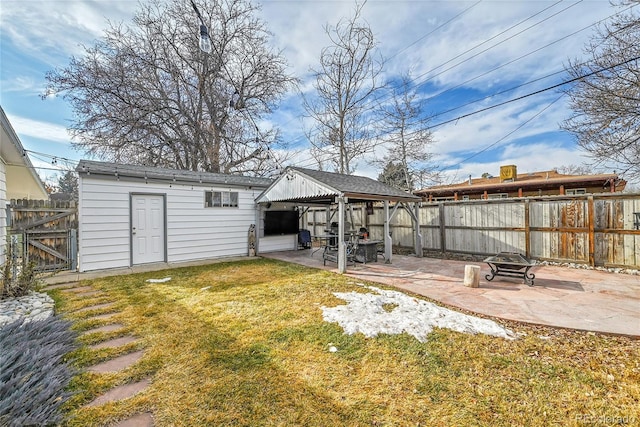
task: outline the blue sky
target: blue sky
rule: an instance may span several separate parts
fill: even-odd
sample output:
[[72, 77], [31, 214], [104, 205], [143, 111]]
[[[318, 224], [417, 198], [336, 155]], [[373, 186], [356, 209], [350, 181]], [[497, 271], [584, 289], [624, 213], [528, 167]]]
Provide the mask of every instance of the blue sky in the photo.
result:
[[[410, 71], [422, 96], [429, 101], [425, 110], [438, 115], [431, 120], [433, 125], [561, 82], [565, 75], [558, 74], [500, 95], [501, 91], [561, 71], [568, 60], [582, 57], [582, 50], [594, 28], [589, 26], [617, 12], [607, 0], [561, 1], [478, 1], [368, 0], [363, 15], [376, 36], [381, 54], [389, 59], [384, 72], [388, 80]], [[107, 26], [107, 21], [130, 23], [138, 4], [137, 0], [3, 0], [0, 6], [0, 103], [42, 177], [52, 179], [56, 168], [87, 156], [70, 148], [71, 138], [65, 128], [74, 116], [67, 103], [60, 98], [41, 99], [47, 71], [67, 65], [71, 56], [82, 54], [81, 45], [92, 45]], [[488, 173], [498, 175], [500, 165], [516, 164], [519, 172], [531, 172], [584, 163], [587, 159], [569, 135], [559, 130], [559, 124], [570, 115], [566, 99], [556, 90], [540, 94], [433, 128], [435, 142], [431, 149], [436, 155], [437, 164], [447, 170], [447, 180], [454, 182]], [[323, 27], [353, 14], [354, 1], [263, 0], [261, 16], [273, 35], [273, 44], [282, 51], [291, 67], [290, 72], [300, 78], [303, 92], [312, 91], [309, 68], [317, 66], [321, 48], [329, 43]], [[291, 93], [269, 120], [282, 126], [283, 135], [300, 153], [295, 161], [298, 166], [315, 167], [308, 154], [299, 94]], [[355, 173], [376, 178], [379, 171], [365, 160], [360, 160]], [[446, 114], [442, 112], [488, 96], [493, 96]]]

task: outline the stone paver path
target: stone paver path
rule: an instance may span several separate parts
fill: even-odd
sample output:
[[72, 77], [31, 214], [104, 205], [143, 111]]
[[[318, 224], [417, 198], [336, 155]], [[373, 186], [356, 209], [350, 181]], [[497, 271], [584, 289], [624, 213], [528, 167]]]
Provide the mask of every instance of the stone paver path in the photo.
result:
[[[145, 379], [134, 383], [121, 385], [111, 389], [96, 398], [85, 406], [89, 407], [99, 406], [106, 403], [130, 398], [146, 389], [151, 381], [149, 377]], [[144, 349], [127, 354], [122, 355], [87, 368], [88, 372], [101, 373], [110, 373], [119, 372], [135, 364], [144, 355]], [[89, 286], [79, 286], [79, 282], [71, 282], [47, 286], [42, 290], [51, 290], [58, 289], [67, 294], [82, 298], [91, 298], [104, 293]], [[153, 415], [149, 413], [139, 413], [116, 424], [117, 427], [154, 427]], [[137, 337], [130, 335], [127, 335], [111, 339], [89, 346], [90, 349], [95, 350], [120, 347], [136, 341]], [[125, 328], [125, 324], [117, 323], [113, 323], [95, 328], [83, 332], [83, 335], [114, 332]], [[79, 313], [97, 310], [105, 310], [115, 306], [115, 302], [109, 302], [92, 305], [77, 310], [73, 313]], [[119, 312], [111, 312], [91, 316], [86, 320], [108, 320]]]
[[102, 309], [109, 308], [115, 305], [115, 303], [111, 302], [109, 303], [105, 303], [94, 305], [77, 310], [73, 313], [79, 313], [89, 311], [98, 310]]
[[113, 332], [124, 328], [124, 325], [119, 323], [112, 323], [114, 324], [110, 324], [95, 328], [88, 330], [83, 332], [82, 335], [86, 335], [94, 333], [104, 333]]
[[78, 287], [73, 287], [62, 289], [63, 292], [70, 293], [81, 293], [90, 291], [94, 291], [95, 289], [90, 286], [82, 286]]
[[127, 368], [135, 363], [142, 357], [144, 352], [142, 349], [138, 351], [120, 356], [115, 358], [92, 366], [88, 368], [88, 371], [98, 373], [112, 373], [121, 371]]
[[135, 383], [127, 384], [115, 387], [95, 399], [87, 405], [88, 407], [101, 405], [106, 403], [124, 399], [131, 397], [145, 389], [150, 383], [149, 379], [145, 379]]
[[143, 413], [141, 414], [137, 414], [132, 417], [117, 424], [115, 427], [153, 427], [154, 423], [152, 414], [148, 413]]
[[119, 347], [136, 341], [138, 339], [134, 336], [129, 335], [125, 336], [116, 338], [93, 345], [89, 346], [92, 350], [96, 350], [106, 348], [110, 348]]
[[45, 291], [50, 290], [62, 289], [61, 290], [72, 288], [78, 285], [78, 282], [67, 282], [69, 283], [64, 283], [49, 285], [41, 289]]

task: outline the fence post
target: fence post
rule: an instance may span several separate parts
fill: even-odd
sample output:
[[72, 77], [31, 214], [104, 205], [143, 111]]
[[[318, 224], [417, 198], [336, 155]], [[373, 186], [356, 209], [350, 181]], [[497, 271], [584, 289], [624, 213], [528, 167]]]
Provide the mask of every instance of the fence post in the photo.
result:
[[588, 223], [589, 255], [589, 265], [594, 268], [595, 264], [595, 211], [594, 198], [591, 194], [587, 199], [588, 209]]
[[441, 250], [442, 254], [446, 253], [446, 234], [445, 213], [445, 209], [444, 202], [439, 202], [439, 216], [440, 236], [440, 240]]
[[77, 230], [72, 228], [69, 232], [69, 247], [70, 271], [77, 271]]
[[530, 200], [525, 198], [524, 213], [524, 219], [525, 225], [524, 223], [525, 233], [525, 253], [527, 257], [531, 257], [531, 251], [530, 218]]
[[17, 276], [17, 271], [18, 249], [18, 235], [13, 234], [10, 238], [10, 252], [9, 256], [11, 256], [12, 278], [14, 281]]

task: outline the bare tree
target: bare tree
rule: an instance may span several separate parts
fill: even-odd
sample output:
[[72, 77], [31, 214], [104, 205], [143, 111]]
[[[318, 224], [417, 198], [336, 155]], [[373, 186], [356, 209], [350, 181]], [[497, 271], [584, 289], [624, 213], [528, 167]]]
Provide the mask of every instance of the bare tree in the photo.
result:
[[[572, 116], [560, 125], [565, 129], [574, 134], [580, 147], [587, 151], [594, 162], [594, 166], [622, 169], [628, 177], [640, 177], [640, 18], [631, 8], [616, 15], [608, 22], [598, 27], [584, 51], [588, 58], [588, 62], [571, 61], [567, 67], [570, 78], [586, 77], [581, 79], [566, 91], [571, 100]], [[640, 2], [636, 0], [619, 1], [618, 5], [628, 5]]]
[[564, 165], [556, 167], [555, 168], [558, 173], [569, 175], [588, 175], [593, 174], [593, 170], [590, 166], [583, 164], [575, 165], [577, 164], [570, 164], [568, 165]]
[[425, 186], [426, 181], [434, 182], [439, 180], [439, 172], [432, 162], [434, 154], [428, 151], [434, 140], [428, 125], [429, 120], [424, 111], [424, 104], [413, 87], [410, 75], [404, 75], [396, 86], [389, 85], [391, 94], [388, 102], [381, 106], [380, 113], [381, 117], [378, 123], [379, 133], [379, 144], [384, 144], [387, 152], [382, 159], [373, 162], [386, 169], [390, 165], [400, 169], [392, 175], [403, 177], [404, 183], [401, 188], [407, 191], [415, 190], [415, 185]]
[[354, 16], [349, 19], [339, 21], [335, 27], [325, 26], [325, 31], [332, 44], [321, 51], [319, 69], [312, 69], [315, 79], [314, 87], [318, 93], [313, 98], [305, 97], [305, 108], [310, 117], [316, 122], [314, 128], [307, 133], [319, 164], [329, 161], [339, 173], [351, 174], [355, 168], [354, 160], [372, 150], [371, 125], [371, 114], [374, 95], [380, 87], [379, 78], [384, 63], [376, 54], [376, 42], [369, 26], [361, 20], [361, 13], [365, 3], [356, 5]]
[[47, 73], [48, 85], [45, 95], [61, 92], [70, 103], [77, 117], [71, 128], [77, 140], [76, 147], [107, 160], [214, 172], [264, 174], [274, 167], [273, 160], [268, 158], [269, 148], [280, 142], [277, 129], [260, 129], [256, 124], [267, 114], [296, 80], [285, 73], [286, 63], [279, 52], [274, 52], [268, 45], [270, 35], [263, 22], [254, 16], [258, 8], [245, 0], [199, 0], [199, 10], [211, 34], [212, 50], [208, 55], [198, 49], [199, 23], [189, 0], [153, 1], [142, 3], [130, 26], [110, 23], [103, 38], [93, 46], [86, 48], [82, 56], [72, 58], [66, 68]]

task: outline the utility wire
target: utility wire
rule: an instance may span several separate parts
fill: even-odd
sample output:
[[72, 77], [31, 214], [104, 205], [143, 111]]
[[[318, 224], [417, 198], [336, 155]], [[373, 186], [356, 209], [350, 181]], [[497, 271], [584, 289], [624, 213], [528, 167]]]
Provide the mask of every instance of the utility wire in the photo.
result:
[[[459, 62], [429, 78], [421, 82], [415, 83], [412, 87], [417, 88], [436, 77], [486, 52], [503, 43], [556, 16], [581, 3], [584, 0], [580, 0], [555, 13], [535, 23], [513, 35], [483, 50], [464, 60]], [[492, 37], [489, 38], [460, 54], [452, 58], [424, 73], [418, 76], [418, 78], [422, 77], [440, 68], [471, 51], [506, 33], [520, 25], [563, 2], [565, 0], [561, 0], [533, 14]], [[500, 68], [541, 50], [549, 46], [554, 43], [551, 43], [518, 58], [500, 66], [495, 69], [469, 80], [468, 81], [474, 80]], [[555, 42], [556, 43], [597, 24], [603, 21], [603, 19], [582, 29], [560, 39]], [[371, 104], [384, 101], [390, 97], [389, 95], [370, 101]], [[301, 141], [303, 136], [292, 142]], [[617, 14], [613, 14], [605, 19], [609, 19]], [[439, 94], [428, 99], [436, 98]], [[458, 87], [466, 83], [465, 82], [457, 86]], [[410, 46], [415, 45], [414, 41]], [[478, 4], [476, 2], [472, 7]], [[442, 115], [442, 112], [437, 115]]]
[[533, 120], [539, 116], [562, 98], [565, 94], [562, 94], [554, 100], [541, 110], [501, 138], [477, 152], [457, 163], [444, 169], [452, 169], [456, 168], [482, 153], [488, 150], [506, 139], [522, 128]]

